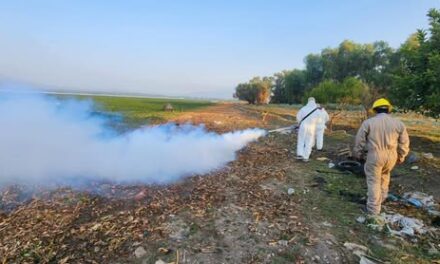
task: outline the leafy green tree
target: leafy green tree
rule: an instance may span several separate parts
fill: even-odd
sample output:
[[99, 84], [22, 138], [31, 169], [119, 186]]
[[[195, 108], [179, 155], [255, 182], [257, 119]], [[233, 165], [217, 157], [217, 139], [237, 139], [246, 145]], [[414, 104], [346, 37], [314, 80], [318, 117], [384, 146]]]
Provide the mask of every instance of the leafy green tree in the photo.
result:
[[338, 73], [339, 71], [337, 62], [338, 60], [338, 49], [326, 48], [321, 51], [321, 55], [323, 68], [323, 78], [327, 80], [338, 80]]
[[400, 65], [394, 76], [395, 78], [391, 94], [393, 102], [405, 110], [412, 110], [420, 113], [438, 118], [440, 115], [440, 11], [436, 9], [430, 9], [428, 13], [429, 23], [430, 26], [428, 31], [420, 30], [409, 38], [399, 49], [400, 61]]
[[334, 103], [347, 105], [348, 104], [361, 104], [363, 95], [366, 88], [367, 87], [364, 82], [354, 77], [350, 77], [343, 80], [343, 82], [339, 82], [332, 80], [326, 80], [322, 82], [308, 93], [306, 97], [315, 97], [318, 103], [326, 104], [329, 103]]
[[373, 43], [372, 64], [364, 73], [364, 81], [368, 83], [372, 86], [374, 90], [381, 94], [385, 95], [392, 84], [392, 73], [398, 66], [399, 58], [395, 51], [384, 41], [380, 41]]
[[265, 77], [261, 78], [259, 77], [255, 77], [247, 83], [241, 83], [237, 85], [235, 95], [234, 93], [234, 98], [238, 98], [238, 99], [246, 101], [250, 104], [267, 104], [270, 100], [273, 78], [269, 77]]
[[246, 101], [250, 104], [254, 104], [256, 100], [256, 94], [249, 83], [242, 83], [238, 84], [235, 90], [236, 90], [233, 96], [233, 97], [238, 99], [241, 100]]
[[285, 91], [286, 101], [288, 104], [299, 103], [301, 102], [305, 92], [306, 88], [306, 78], [305, 71], [296, 69], [293, 70], [289, 72], [287, 72], [284, 78], [284, 87]]
[[336, 102], [337, 94], [339, 90], [339, 84], [337, 81], [331, 80], [324, 80], [311, 90], [306, 96], [307, 97], [314, 97], [318, 103], [325, 104]]
[[322, 57], [320, 54], [310, 54], [305, 57], [304, 61], [305, 65], [305, 75], [307, 89], [315, 86], [321, 82], [323, 80], [324, 76], [324, 69]]
[[327, 48], [322, 50], [321, 56], [323, 71], [323, 78], [335, 80], [340, 82], [349, 77], [356, 77], [367, 83], [371, 83], [373, 87], [379, 88], [383, 91], [386, 91], [391, 84], [391, 71], [397, 64], [394, 51], [386, 42], [382, 41], [375, 42], [371, 44], [359, 44], [345, 39], [337, 48]]
[[271, 100], [272, 103], [288, 103], [286, 104], [300, 103], [303, 97], [306, 90], [306, 76], [304, 70], [299, 70], [295, 69], [291, 71], [285, 71], [275, 74], [273, 80], [273, 97]]
[[274, 74], [273, 81], [273, 85], [272, 89], [273, 93], [271, 100], [271, 103], [282, 104], [283, 104], [287, 103], [287, 99], [285, 87], [285, 75], [289, 72], [287, 71], [281, 71], [283, 72], [276, 73]]

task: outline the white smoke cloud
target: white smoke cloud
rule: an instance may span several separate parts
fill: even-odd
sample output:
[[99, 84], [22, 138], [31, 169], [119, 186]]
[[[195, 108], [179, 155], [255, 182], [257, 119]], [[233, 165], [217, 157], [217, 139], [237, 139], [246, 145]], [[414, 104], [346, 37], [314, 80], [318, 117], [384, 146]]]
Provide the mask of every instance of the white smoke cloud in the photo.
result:
[[121, 183], [168, 183], [193, 174], [202, 174], [219, 168], [235, 159], [235, 152], [265, 134], [264, 130], [252, 129], [221, 134], [206, 131], [204, 127], [191, 125], [177, 126], [173, 124], [143, 128], [122, 134], [113, 133], [104, 124], [106, 119], [90, 116], [93, 106], [92, 102], [61, 101], [51, 98], [33, 95], [0, 95], [0, 186], [12, 183], [46, 184], [50, 183], [76, 185], [85, 180], [108, 180]]

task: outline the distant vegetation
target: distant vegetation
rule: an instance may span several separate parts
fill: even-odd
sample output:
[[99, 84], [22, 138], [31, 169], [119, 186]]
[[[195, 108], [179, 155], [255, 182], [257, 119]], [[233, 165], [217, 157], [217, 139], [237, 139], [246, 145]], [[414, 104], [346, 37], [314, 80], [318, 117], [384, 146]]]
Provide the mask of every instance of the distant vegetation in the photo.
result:
[[238, 98], [246, 101], [250, 104], [265, 104], [269, 103], [272, 86], [272, 78], [268, 77], [259, 78], [261, 77], [256, 77], [252, 79], [247, 83], [243, 83], [239, 84], [236, 88], [236, 93], [234, 94], [234, 98]]
[[410, 110], [430, 116], [440, 118], [440, 11], [432, 8], [427, 14], [430, 24], [429, 30], [419, 30], [413, 34], [396, 50], [392, 48], [385, 41], [379, 41], [369, 44], [359, 44], [345, 39], [337, 48], [326, 48], [317, 54], [310, 54], [305, 57], [305, 69], [286, 70], [267, 77], [256, 77], [248, 82], [237, 84], [235, 97], [253, 104], [261, 104], [269, 102], [269, 97], [271, 103], [284, 103], [291, 104], [304, 102], [306, 97], [313, 96], [320, 102], [324, 103], [357, 104], [370, 105], [373, 100], [380, 96], [389, 97], [401, 110]]
[[[177, 115], [181, 112], [188, 111], [212, 105], [211, 101], [176, 99], [148, 98], [120, 97], [104, 96], [75, 96], [76, 98], [83, 99], [92, 99], [97, 105], [97, 110], [99, 111], [114, 112], [121, 113], [126, 121], [125, 123], [132, 127], [135, 127], [140, 125], [144, 125], [148, 123], [158, 123], [163, 122]], [[164, 106], [168, 104], [171, 104], [174, 110], [173, 112], [168, 111], [164, 111]]]

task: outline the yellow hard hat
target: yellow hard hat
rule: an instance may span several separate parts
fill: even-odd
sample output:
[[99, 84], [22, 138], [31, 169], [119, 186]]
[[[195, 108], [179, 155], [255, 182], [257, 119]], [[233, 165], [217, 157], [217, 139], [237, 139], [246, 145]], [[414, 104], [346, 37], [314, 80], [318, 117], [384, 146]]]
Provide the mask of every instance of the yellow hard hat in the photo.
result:
[[383, 107], [385, 106], [389, 108], [389, 111], [391, 111], [392, 107], [391, 103], [386, 99], [385, 98], [381, 98], [377, 100], [373, 103], [372, 109], [374, 109], [378, 107]]

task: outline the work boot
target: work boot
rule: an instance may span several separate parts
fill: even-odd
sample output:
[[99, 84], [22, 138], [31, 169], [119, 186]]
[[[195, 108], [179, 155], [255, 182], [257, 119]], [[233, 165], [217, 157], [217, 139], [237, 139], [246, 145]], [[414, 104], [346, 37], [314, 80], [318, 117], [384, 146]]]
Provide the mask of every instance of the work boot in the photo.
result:
[[368, 210], [366, 205], [362, 205], [364, 206], [361, 206], [361, 212], [365, 215], [367, 219], [372, 218], [374, 218], [375, 214], [374, 214], [369, 211]]
[[366, 215], [370, 215], [369, 211], [368, 210], [366, 205], [364, 205], [362, 206], [361, 207], [362, 214], [363, 213]]
[[372, 213], [372, 212], [368, 210], [367, 205], [363, 205], [362, 207], [361, 205], [361, 209], [362, 213], [368, 218], [372, 218], [370, 217], [374, 218], [379, 217], [379, 214]]
[[366, 207], [367, 202], [367, 198], [365, 197], [360, 198], [357, 202], [358, 204], [365, 205]]

